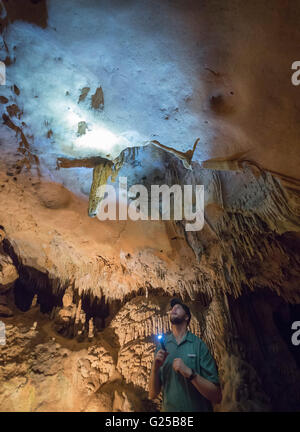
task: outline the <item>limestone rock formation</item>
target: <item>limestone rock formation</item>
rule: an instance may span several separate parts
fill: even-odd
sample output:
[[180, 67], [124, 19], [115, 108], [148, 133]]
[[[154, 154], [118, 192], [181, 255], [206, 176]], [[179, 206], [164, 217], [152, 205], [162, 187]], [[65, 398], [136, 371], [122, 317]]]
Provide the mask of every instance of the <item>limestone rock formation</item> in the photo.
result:
[[13, 285], [13, 283], [17, 280], [19, 275], [18, 274], [17, 270], [13, 264], [13, 262], [10, 256], [6, 254], [1, 250], [2, 254], [0, 256], [0, 294], [2, 294], [9, 290]]
[[[287, 74], [273, 49], [273, 38], [282, 45], [287, 36], [283, 30], [279, 40], [272, 26], [282, 29], [279, 8], [273, 6], [270, 20], [265, 2], [230, 2], [221, 6], [217, 0], [202, 5], [176, 0], [174, 7], [163, 3], [159, 5], [173, 24], [164, 28], [164, 14], [158, 14], [151, 2], [132, 2], [134, 10], [143, 21], [142, 43], [134, 32], [129, 39], [139, 50], [133, 56], [122, 29], [137, 31], [127, 13], [115, 14], [111, 3], [100, 12], [95, 5], [89, 9], [75, 1], [62, 3], [60, 9], [43, 1], [32, 3], [28, 9], [16, 6], [16, 1], [0, 2], [1, 35], [0, 54], [10, 76], [7, 86], [0, 86], [0, 228], [0, 320], [6, 334], [0, 338], [0, 411], [159, 411], [162, 396], [152, 401], [148, 398], [149, 381], [157, 334], [170, 331], [169, 302], [173, 296], [181, 298], [191, 309], [190, 330], [205, 342], [217, 363], [223, 396], [222, 402], [212, 408], [216, 411], [298, 411], [300, 404], [300, 347], [293, 345], [291, 325], [300, 318], [300, 181], [297, 175], [299, 157], [295, 148], [299, 134], [298, 106], [284, 80]], [[151, 185], [204, 185], [204, 224], [201, 230], [187, 231], [188, 218], [162, 220], [100, 220], [96, 217], [108, 184], [118, 189], [120, 177], [126, 177], [128, 189], [137, 184], [145, 186], [148, 194], [145, 206], [151, 207]], [[29, 49], [33, 63], [45, 78], [31, 86], [24, 84], [23, 75], [29, 67], [20, 66], [19, 59], [25, 60]], [[110, 43], [112, 56], [98, 54], [111, 36], [105, 25], [120, 19], [114, 29], [123, 45]], [[296, 6], [289, 5], [285, 16], [295, 35], [295, 48], [300, 38], [296, 23], [300, 13]], [[96, 35], [103, 43], [95, 46], [81, 20], [91, 22]], [[91, 44], [91, 53], [78, 49], [77, 30], [81, 39]], [[140, 84], [139, 93], [129, 94], [129, 72], [134, 74], [131, 85]], [[263, 77], [260, 62], [267, 57], [270, 77]], [[257, 29], [248, 41], [249, 16]], [[140, 51], [141, 45], [150, 51], [159, 45], [156, 57]], [[116, 58], [124, 60], [126, 73], [119, 69]], [[75, 13], [77, 6], [84, 12], [79, 21]], [[65, 17], [71, 16], [70, 29], [65, 29]], [[272, 42], [271, 53], [266, 48], [265, 39]], [[244, 55], [243, 40], [251, 54]], [[214, 34], [207, 32], [207, 21], [214, 30]], [[278, 77], [270, 66], [274, 64], [279, 70]], [[128, 196], [128, 205], [135, 200], [134, 194]], [[266, 36], [263, 41], [257, 40], [257, 34]], [[92, 135], [91, 141], [77, 141]], [[281, 49], [289, 57], [292, 50]], [[184, 39], [179, 45], [177, 33]], [[174, 216], [173, 200], [170, 213]], [[275, 84], [279, 94], [273, 94]]]

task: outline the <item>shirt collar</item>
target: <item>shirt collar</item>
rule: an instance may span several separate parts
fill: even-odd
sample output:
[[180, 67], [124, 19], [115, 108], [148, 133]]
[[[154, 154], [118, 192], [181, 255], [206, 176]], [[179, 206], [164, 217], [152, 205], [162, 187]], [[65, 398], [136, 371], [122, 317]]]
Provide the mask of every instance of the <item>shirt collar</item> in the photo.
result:
[[[189, 331], [187, 331], [185, 335], [181, 341], [179, 345], [186, 341], [193, 342], [192, 333]], [[166, 341], [169, 342], [174, 342], [177, 346], [177, 342], [172, 332], [170, 332], [166, 337]]]

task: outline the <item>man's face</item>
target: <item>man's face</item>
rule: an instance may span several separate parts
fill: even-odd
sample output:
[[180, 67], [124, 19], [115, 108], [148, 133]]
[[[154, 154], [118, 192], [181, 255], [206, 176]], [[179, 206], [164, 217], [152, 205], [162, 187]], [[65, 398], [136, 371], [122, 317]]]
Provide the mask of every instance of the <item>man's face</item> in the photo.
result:
[[177, 304], [173, 306], [173, 307], [170, 311], [170, 320], [172, 324], [180, 324], [188, 319], [185, 311], [181, 305], [179, 304]]

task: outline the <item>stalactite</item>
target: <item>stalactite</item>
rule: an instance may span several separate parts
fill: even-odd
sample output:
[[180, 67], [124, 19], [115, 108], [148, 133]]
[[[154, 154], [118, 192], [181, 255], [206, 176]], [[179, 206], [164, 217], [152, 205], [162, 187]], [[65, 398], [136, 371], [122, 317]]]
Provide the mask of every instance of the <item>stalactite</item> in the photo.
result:
[[94, 337], [94, 329], [93, 318], [90, 318], [88, 325], [88, 338], [91, 339]]
[[80, 298], [78, 305], [76, 309], [75, 322], [75, 324], [79, 324], [80, 319], [81, 309], [82, 300]]

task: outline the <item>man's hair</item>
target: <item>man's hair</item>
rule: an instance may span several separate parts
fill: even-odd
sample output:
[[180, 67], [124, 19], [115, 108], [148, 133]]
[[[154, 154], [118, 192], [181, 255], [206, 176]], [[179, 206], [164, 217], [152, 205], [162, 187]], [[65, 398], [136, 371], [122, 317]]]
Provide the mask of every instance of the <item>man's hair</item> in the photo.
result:
[[189, 317], [187, 321], [187, 325], [189, 325], [191, 317], [191, 313], [189, 307], [183, 303], [182, 303], [180, 299], [176, 298], [175, 298], [170, 301], [171, 308], [172, 308], [177, 304], [181, 305], [184, 310], [188, 316]]

